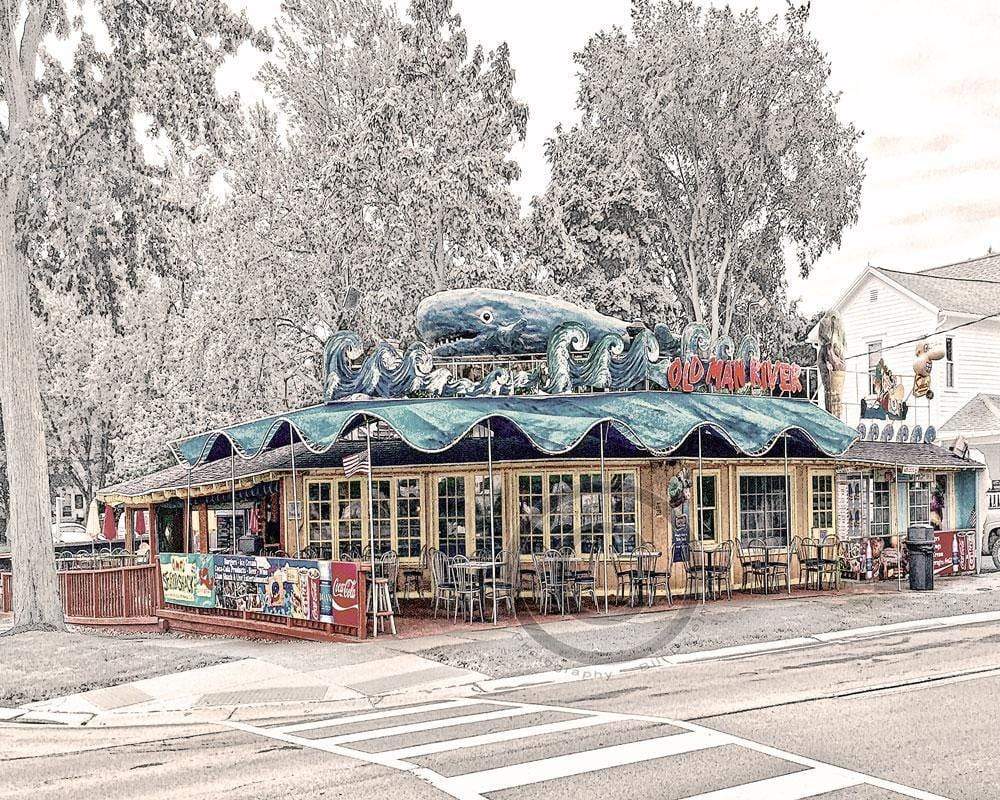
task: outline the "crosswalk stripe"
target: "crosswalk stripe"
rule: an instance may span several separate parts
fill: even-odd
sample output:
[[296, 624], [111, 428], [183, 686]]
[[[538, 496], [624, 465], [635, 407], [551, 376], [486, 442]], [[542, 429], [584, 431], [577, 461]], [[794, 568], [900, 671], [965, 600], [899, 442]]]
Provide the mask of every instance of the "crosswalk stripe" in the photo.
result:
[[396, 726], [387, 728], [369, 730], [355, 733], [332, 737], [325, 737], [319, 740], [338, 745], [383, 738], [404, 734], [432, 730], [466, 724], [482, 722], [530, 714], [539, 713], [532, 707], [515, 707], [488, 712]]
[[821, 766], [758, 781], [709, 792], [685, 798], [685, 800], [800, 800], [822, 794], [859, 785], [865, 782], [864, 776], [834, 767]]
[[617, 721], [616, 719], [599, 716], [593, 716], [537, 725], [458, 739], [436, 742], [413, 746], [383, 753], [385, 757], [401, 759], [410, 758], [461, 749], [465, 749], [543, 735], [558, 733], [606, 724]]
[[727, 737], [697, 732], [671, 735], [625, 744], [606, 747], [456, 776], [448, 782], [449, 792], [456, 796], [480, 795], [490, 792], [588, 773], [658, 758], [706, 749], [727, 743]]
[[483, 703], [473, 699], [460, 698], [436, 703], [392, 709], [378, 712], [370, 712], [342, 717], [330, 718], [277, 727], [269, 729], [279, 732], [293, 733], [343, 725], [422, 713], [447, 709], [478, 705]]

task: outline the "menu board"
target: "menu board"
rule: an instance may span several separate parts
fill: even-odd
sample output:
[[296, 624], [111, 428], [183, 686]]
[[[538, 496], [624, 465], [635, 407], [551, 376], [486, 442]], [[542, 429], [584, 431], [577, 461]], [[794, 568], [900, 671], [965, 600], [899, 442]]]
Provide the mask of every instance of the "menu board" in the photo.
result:
[[221, 608], [299, 619], [322, 621], [322, 582], [329, 582], [329, 562], [221, 554], [215, 556], [215, 576], [217, 605]]
[[159, 557], [161, 581], [164, 600], [169, 603], [200, 608], [213, 608], [216, 604], [214, 577], [214, 557], [210, 555], [194, 554], [161, 553]]

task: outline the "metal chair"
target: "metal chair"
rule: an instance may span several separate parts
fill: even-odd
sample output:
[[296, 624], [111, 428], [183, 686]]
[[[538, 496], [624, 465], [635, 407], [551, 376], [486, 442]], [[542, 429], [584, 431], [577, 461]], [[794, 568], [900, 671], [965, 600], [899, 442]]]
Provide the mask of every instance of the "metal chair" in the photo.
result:
[[449, 573], [455, 587], [456, 603], [454, 619], [457, 623], [458, 607], [460, 603], [469, 613], [469, 622], [473, 621], [474, 608], [478, 602], [482, 622], [486, 622], [483, 614], [482, 597], [479, 587], [474, 584], [471, 571], [463, 566], [471, 562], [466, 556], [456, 555], [449, 561]]
[[732, 600], [732, 585], [731, 581], [732, 563], [732, 541], [724, 541], [716, 546], [711, 565], [706, 565], [714, 599], [718, 598], [721, 585], [725, 583], [728, 599]]
[[741, 570], [741, 590], [745, 592], [749, 590], [752, 594], [754, 584], [766, 587], [766, 553], [764, 540], [752, 539], [745, 543], [740, 537], [737, 541], [738, 554]]
[[410, 598], [410, 588], [416, 589], [418, 599], [422, 599], [422, 591], [423, 575], [428, 566], [427, 558], [428, 548], [423, 548], [420, 558], [420, 563], [418, 567], [406, 567], [401, 570], [402, 578], [402, 597]]
[[703, 592], [707, 587], [707, 568], [704, 549], [699, 542], [689, 542], [684, 548], [685, 588], [685, 594], [690, 597], [694, 594], [696, 589], [700, 587]]
[[573, 571], [571, 582], [571, 590], [577, 602], [578, 611], [582, 611], [582, 596], [587, 593], [593, 600], [595, 609], [600, 610], [596, 590], [596, 577], [599, 551], [595, 549], [590, 552], [589, 565], [587, 569]]
[[449, 575], [448, 558], [443, 551], [436, 549], [430, 549], [428, 557], [431, 569], [431, 589], [434, 601], [433, 610], [436, 619], [439, 602], [444, 599], [446, 615], [450, 613], [449, 606], [452, 600], [456, 601], [457, 608], [456, 586]]
[[796, 550], [796, 555], [799, 562], [800, 578], [800, 585], [808, 589], [810, 576], [814, 576], [816, 580], [816, 586], [819, 587], [819, 580], [822, 570], [819, 558], [816, 554], [817, 541], [810, 539], [797, 537]]
[[516, 620], [515, 600], [516, 602], [515, 587], [512, 577], [515, 573], [516, 567], [516, 551], [507, 549], [497, 550], [496, 565], [496, 579], [490, 574], [484, 575], [484, 598], [492, 602], [505, 602], [512, 615]]
[[612, 547], [612, 558], [616, 581], [617, 592], [616, 597], [616, 603], [620, 603], [625, 600], [626, 590], [631, 597], [632, 589], [632, 584], [636, 577], [636, 571], [626, 559], [627, 554], [620, 554]]
[[819, 567], [824, 576], [830, 575], [834, 589], [839, 589], [840, 567], [840, 541], [838, 536], [834, 534], [829, 534], [819, 541]]

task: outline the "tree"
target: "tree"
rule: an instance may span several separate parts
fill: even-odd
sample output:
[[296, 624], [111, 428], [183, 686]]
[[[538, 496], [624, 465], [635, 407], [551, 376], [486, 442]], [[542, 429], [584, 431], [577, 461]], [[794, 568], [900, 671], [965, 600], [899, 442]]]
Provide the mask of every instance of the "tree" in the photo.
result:
[[[197, 262], [209, 308], [218, 308], [217, 318], [190, 326], [206, 333], [206, 370], [231, 377], [229, 391], [243, 408], [255, 401], [271, 407], [319, 396], [319, 353], [326, 335], [341, 323], [358, 330], [365, 339], [410, 337], [416, 303], [431, 291], [485, 282], [505, 286], [519, 279], [517, 258], [519, 205], [510, 185], [520, 173], [510, 151], [524, 137], [527, 111], [512, 95], [514, 77], [505, 45], [489, 53], [470, 44], [449, 0], [413, 0], [406, 21], [379, 0], [310, 0], [286, 5], [276, 27], [276, 56], [260, 75], [269, 100], [234, 127], [224, 169], [229, 192], [224, 205], [198, 230]], [[236, 375], [218, 370], [220, 360], [236, 359], [254, 367]], [[359, 292], [358, 308], [349, 311], [342, 303], [349, 285]]]
[[616, 28], [596, 34], [575, 57], [580, 70], [579, 123], [557, 132], [546, 148], [552, 171], [551, 184], [534, 208], [536, 237], [550, 253], [553, 282], [577, 284], [582, 292], [600, 298], [611, 290], [624, 298], [639, 294], [642, 310], [669, 309], [672, 316], [709, 325], [713, 337], [736, 334], [746, 299], [769, 297], [778, 317], [789, 312], [784, 296], [785, 250], [793, 251], [804, 277], [819, 256], [839, 243], [843, 230], [856, 221], [864, 166], [856, 147], [860, 133], [838, 117], [838, 95], [828, 87], [829, 63], [818, 42], [806, 31], [807, 12], [789, 7], [783, 26], [778, 19], [763, 20], [755, 10], [737, 14], [728, 7], [703, 9], [686, 0], [635, 0], [631, 36]]
[[[7, 44], [0, 66], [0, 92], [9, 112], [0, 137], [3, 147], [0, 207], [0, 397], [6, 441], [11, 507], [8, 531], [13, 556], [15, 630], [30, 627], [61, 628], [63, 624], [50, 541], [49, 485], [37, 345], [33, 331], [33, 310], [38, 311], [38, 285], [78, 294], [89, 313], [107, 315], [115, 325], [121, 312], [116, 289], [135, 283], [139, 263], [164, 268], [168, 262], [157, 227], [146, 224], [161, 217], [147, 212], [160, 204], [163, 171], [145, 161], [135, 123], [147, 122], [145, 133], [152, 138], [162, 135], [179, 147], [214, 145], [220, 108], [214, 85], [215, 70], [252, 32], [244, 17], [234, 17], [223, 0], [101, 0], [97, 5], [100, 46], [87, 30], [87, 20], [57, 0], [5, 1], [0, 12], [0, 32]], [[80, 37], [66, 70], [40, 45], [46, 36], [66, 40], [72, 32]]]

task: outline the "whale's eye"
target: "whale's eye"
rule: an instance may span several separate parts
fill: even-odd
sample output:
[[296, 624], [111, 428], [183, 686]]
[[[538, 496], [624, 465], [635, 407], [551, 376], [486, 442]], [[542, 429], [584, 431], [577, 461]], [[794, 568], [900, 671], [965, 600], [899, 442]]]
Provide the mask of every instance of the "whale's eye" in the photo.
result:
[[480, 312], [480, 317], [483, 322], [487, 324], [492, 323], [494, 316], [492, 311], [488, 309], [485, 309]]

